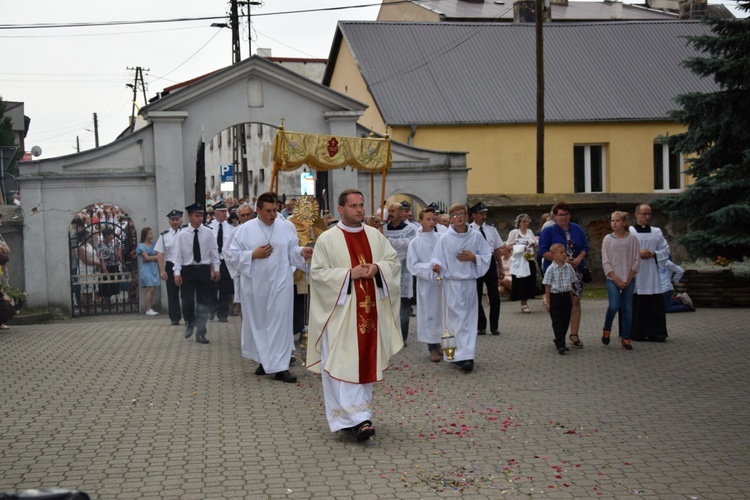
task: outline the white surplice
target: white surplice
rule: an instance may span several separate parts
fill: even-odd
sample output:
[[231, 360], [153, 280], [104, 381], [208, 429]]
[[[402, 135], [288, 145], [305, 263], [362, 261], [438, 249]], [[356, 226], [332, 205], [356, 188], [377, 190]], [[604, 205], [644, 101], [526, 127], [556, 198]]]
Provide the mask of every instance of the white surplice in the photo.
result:
[[[228, 267], [237, 274], [241, 282], [242, 330], [242, 355], [263, 365], [265, 373], [275, 373], [289, 369], [290, 353], [293, 349], [293, 268], [304, 268], [305, 263], [294, 227], [284, 220], [275, 219], [271, 225], [267, 225], [257, 218], [237, 227], [228, 251], [224, 252]], [[264, 259], [253, 259], [252, 250], [270, 243], [273, 248], [271, 255]]]
[[386, 238], [377, 230], [368, 226], [350, 228], [341, 223], [321, 234], [316, 243], [311, 264], [310, 314], [308, 332], [307, 368], [316, 373], [321, 373], [326, 407], [326, 415], [331, 432], [355, 426], [371, 418], [372, 383], [359, 383], [359, 367], [356, 292], [349, 292], [352, 264], [344, 232], [365, 231], [372, 256], [372, 262], [378, 266], [381, 286], [376, 283], [375, 305], [377, 312], [377, 380], [382, 380], [384, 371], [388, 366], [390, 358], [404, 346], [398, 325], [400, 272], [401, 268], [395, 251]]
[[431, 256], [440, 236], [437, 232], [432, 231], [428, 233], [419, 232], [418, 237], [412, 240], [409, 246], [407, 256], [407, 267], [410, 273], [417, 278], [417, 335], [418, 341], [430, 344], [440, 344], [443, 330], [443, 313], [441, 289], [437, 280], [438, 275], [432, 271]]
[[[442, 270], [444, 302], [447, 306], [446, 317], [446, 327], [455, 336], [457, 346], [453, 361], [475, 360], [478, 313], [477, 303], [478, 301], [476, 280], [487, 273], [493, 253], [490, 246], [478, 231], [469, 229], [464, 233], [457, 233], [451, 225], [448, 231], [441, 236], [433, 252], [431, 261], [441, 266]], [[476, 255], [476, 262], [458, 260], [457, 254], [467, 249]]]
[[641, 250], [648, 250], [655, 253], [655, 258], [641, 260], [635, 286], [635, 293], [639, 295], [662, 295], [662, 290], [660, 268], [665, 266], [670, 254], [669, 244], [664, 237], [660, 229], [652, 226], [650, 228], [650, 232], [638, 232], [634, 226], [630, 226], [630, 233], [636, 236], [640, 244]]

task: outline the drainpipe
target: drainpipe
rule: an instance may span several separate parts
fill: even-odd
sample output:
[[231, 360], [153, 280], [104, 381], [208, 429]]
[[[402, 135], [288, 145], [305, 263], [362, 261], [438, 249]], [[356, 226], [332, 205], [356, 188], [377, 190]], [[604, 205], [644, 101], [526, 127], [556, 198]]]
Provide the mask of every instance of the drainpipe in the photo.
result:
[[409, 135], [407, 144], [410, 146], [413, 146], [413, 138], [415, 135], [417, 130], [417, 126], [413, 124], [410, 126], [411, 130], [410, 135]]

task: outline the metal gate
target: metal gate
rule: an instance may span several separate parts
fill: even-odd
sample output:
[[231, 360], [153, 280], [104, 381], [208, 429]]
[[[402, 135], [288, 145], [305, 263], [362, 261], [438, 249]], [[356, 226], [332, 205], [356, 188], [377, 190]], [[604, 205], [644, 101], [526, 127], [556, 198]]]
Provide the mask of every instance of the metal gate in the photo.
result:
[[71, 288], [71, 308], [73, 317], [112, 314], [139, 313], [138, 280], [138, 263], [135, 251], [137, 240], [132, 224], [129, 219], [127, 225], [123, 228], [120, 223], [103, 221], [84, 226], [74, 224], [69, 236]]

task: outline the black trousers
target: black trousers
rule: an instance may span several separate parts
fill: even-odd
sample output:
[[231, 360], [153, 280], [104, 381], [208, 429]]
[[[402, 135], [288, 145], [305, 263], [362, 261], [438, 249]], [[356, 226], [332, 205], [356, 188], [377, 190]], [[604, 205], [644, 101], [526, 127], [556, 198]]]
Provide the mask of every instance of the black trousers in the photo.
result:
[[565, 347], [566, 334], [569, 326], [572, 308], [571, 292], [563, 292], [561, 293], [550, 293], [550, 314], [555, 340], [556, 347]]
[[309, 294], [298, 294], [298, 286], [296, 283], [294, 286], [293, 311], [293, 334], [297, 334], [303, 331], [306, 322], [305, 313], [305, 309], [306, 300], [308, 300]]
[[166, 284], [168, 300], [168, 307], [169, 317], [172, 322], [179, 322], [181, 319], [180, 294], [180, 288], [176, 286], [174, 280], [173, 263], [168, 261], [165, 264], [165, 269], [167, 276]]
[[493, 332], [498, 331], [499, 326], [500, 304], [500, 298], [498, 288], [498, 280], [496, 260], [493, 255], [489, 269], [485, 275], [477, 280], [478, 312], [479, 311], [477, 329], [484, 332], [487, 328], [487, 320], [482, 303], [483, 295], [483, 285], [487, 285], [487, 290], [490, 306], [489, 317], [490, 315], [490, 330]]
[[182, 310], [186, 325], [190, 327], [195, 326], [196, 320], [196, 306], [201, 309], [206, 311], [207, 315], [211, 293], [213, 289], [213, 283], [210, 278], [210, 265], [200, 265], [196, 266], [186, 266], [181, 269], [182, 284], [180, 288], [182, 304]]
[[220, 271], [221, 277], [218, 282], [213, 282], [213, 289], [211, 294], [210, 311], [211, 316], [215, 315], [220, 319], [227, 319], [229, 312], [230, 301], [234, 291], [234, 284], [224, 260], [221, 260]]

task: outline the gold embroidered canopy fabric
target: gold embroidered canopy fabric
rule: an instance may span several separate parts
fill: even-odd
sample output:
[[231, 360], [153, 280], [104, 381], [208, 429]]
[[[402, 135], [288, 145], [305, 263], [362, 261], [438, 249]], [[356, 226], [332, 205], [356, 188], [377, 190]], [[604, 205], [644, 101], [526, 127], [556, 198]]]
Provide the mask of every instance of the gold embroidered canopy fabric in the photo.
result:
[[311, 134], [291, 132], [281, 129], [276, 134], [274, 150], [274, 170], [279, 171], [289, 171], [294, 170], [304, 165], [317, 170], [325, 171], [344, 168], [348, 166], [372, 172], [383, 172], [392, 166], [392, 159], [390, 143], [390, 139], [372, 138], [364, 138]]

